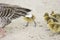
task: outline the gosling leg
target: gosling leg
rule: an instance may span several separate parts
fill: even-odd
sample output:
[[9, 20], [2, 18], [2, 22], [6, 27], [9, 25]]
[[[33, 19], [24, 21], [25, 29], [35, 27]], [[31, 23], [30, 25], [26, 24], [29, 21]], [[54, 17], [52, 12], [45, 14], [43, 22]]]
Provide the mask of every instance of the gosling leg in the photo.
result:
[[27, 22], [25, 26], [27, 27], [29, 24], [29, 22]]
[[34, 22], [34, 27], [36, 27], [36, 25], [37, 25], [35, 21]]

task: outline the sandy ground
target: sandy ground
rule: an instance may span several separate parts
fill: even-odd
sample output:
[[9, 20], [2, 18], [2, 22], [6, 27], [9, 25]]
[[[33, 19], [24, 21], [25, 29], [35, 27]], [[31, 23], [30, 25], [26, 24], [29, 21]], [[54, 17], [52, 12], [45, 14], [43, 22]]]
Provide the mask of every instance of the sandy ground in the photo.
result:
[[60, 40], [59, 36], [60, 38], [60, 34], [57, 34], [53, 35], [53, 32], [49, 31], [48, 28], [47, 24], [46, 23], [43, 18], [44, 13], [47, 12], [51, 13], [52, 9], [53, 10], [58, 13], [60, 13], [60, 5], [59, 7], [60, 3], [60, 0], [0, 0], [1, 3], [5, 3], [17, 5], [31, 9], [33, 11], [31, 13], [35, 15], [36, 17], [37, 26], [35, 28], [33, 23], [32, 23], [27, 27], [23, 26], [27, 23], [22, 19], [22, 17], [12, 21], [13, 22], [5, 27], [7, 28], [5, 28], [7, 32], [5, 37], [4, 38], [0, 38], [0, 40]]

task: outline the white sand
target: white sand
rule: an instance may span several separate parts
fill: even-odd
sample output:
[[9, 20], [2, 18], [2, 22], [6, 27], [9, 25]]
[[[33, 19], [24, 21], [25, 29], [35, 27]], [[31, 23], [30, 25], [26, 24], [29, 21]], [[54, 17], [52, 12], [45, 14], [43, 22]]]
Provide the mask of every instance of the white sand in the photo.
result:
[[59, 36], [60, 38], [60, 34], [52, 35], [54, 33], [50, 31], [47, 31], [48, 29], [47, 25], [44, 20], [43, 17], [44, 13], [47, 12], [51, 13], [52, 9], [53, 10], [58, 13], [60, 13], [60, 0], [0, 0], [1, 3], [7, 3], [17, 5], [31, 9], [32, 10], [31, 14], [32, 12], [36, 17], [37, 27], [34, 27], [33, 24], [31, 24], [27, 27], [26, 27], [23, 25], [27, 22], [24, 22], [22, 18], [19, 18], [13, 21], [10, 25], [6, 26], [6, 28], [5, 28], [7, 32], [6, 36], [4, 38], [0, 38], [0, 40], [60, 40]]

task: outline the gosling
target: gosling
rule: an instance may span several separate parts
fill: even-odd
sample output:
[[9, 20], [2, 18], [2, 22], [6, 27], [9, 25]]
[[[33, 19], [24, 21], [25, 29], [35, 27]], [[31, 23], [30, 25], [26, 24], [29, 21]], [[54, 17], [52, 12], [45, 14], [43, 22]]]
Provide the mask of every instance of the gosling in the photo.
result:
[[53, 21], [55, 20], [49, 19], [48, 24], [49, 27], [48, 27], [52, 32], [56, 33], [60, 33], [60, 23], [56, 22]]
[[25, 26], [27, 27], [29, 24], [30, 23], [32, 23], [33, 22], [35, 27], [36, 27], [35, 16], [33, 14], [29, 14], [25, 16], [24, 19], [27, 23], [26, 24]]
[[[58, 23], [58, 20], [48, 15], [50, 14], [46, 13], [44, 14], [44, 18], [49, 26], [48, 27], [51, 31], [56, 32], [59, 32], [60, 31], [58, 28], [60, 25], [60, 24], [56, 24]], [[58, 30], [59, 30], [59, 31], [58, 31]]]
[[60, 19], [60, 14], [56, 13], [53, 11], [52, 12], [50, 15], [55, 18], [58, 19]]
[[53, 20], [55, 21], [53, 22], [58, 22], [56, 18], [49, 16], [48, 12], [47, 14], [46, 12], [44, 15], [44, 18], [48, 24], [48, 20], [52, 19]]

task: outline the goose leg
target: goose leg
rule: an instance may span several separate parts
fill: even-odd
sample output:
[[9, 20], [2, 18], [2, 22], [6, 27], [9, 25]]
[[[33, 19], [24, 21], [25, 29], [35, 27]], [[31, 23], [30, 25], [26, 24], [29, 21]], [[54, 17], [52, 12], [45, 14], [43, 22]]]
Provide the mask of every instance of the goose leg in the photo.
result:
[[1, 38], [5, 36], [5, 32], [7, 31], [3, 30], [5, 29], [0, 27], [0, 38]]

